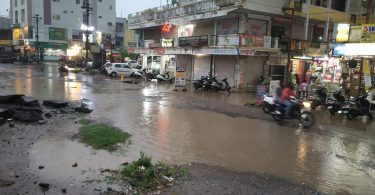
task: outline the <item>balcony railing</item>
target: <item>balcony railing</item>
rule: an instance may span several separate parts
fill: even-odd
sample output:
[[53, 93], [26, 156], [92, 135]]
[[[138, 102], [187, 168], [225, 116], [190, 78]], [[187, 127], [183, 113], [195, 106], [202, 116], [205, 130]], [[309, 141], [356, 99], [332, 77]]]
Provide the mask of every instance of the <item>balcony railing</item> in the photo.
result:
[[[163, 44], [163, 39], [159, 40], [160, 41], [154, 40], [145, 40], [141, 41], [141, 40], [136, 43], [129, 43], [129, 48], [131, 44], [132, 46], [137, 45], [137, 47], [147, 48], [170, 47], [198, 48], [207, 47], [230, 47], [253, 48], [269, 48], [273, 47], [275, 41], [278, 42], [270, 36], [257, 36], [245, 34], [232, 34], [228, 35], [205, 35], [197, 36], [181, 37], [177, 39], [173, 39], [169, 40], [170, 44]], [[276, 44], [280, 46], [280, 44]]]
[[180, 37], [178, 41], [179, 41], [179, 46], [182, 47], [198, 47], [209, 46], [209, 35], [204, 35], [202, 36], [196, 36], [184, 37]]

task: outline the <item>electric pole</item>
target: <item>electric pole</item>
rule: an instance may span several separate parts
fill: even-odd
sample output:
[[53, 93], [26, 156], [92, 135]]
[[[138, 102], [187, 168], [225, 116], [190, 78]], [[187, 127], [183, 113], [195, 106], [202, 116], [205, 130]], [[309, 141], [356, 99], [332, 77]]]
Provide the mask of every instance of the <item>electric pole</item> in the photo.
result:
[[38, 63], [40, 58], [39, 43], [39, 21], [42, 19], [39, 14], [37, 14], [32, 18], [35, 20], [36, 24], [36, 49], [37, 57], [37, 61]]
[[87, 67], [89, 55], [89, 17], [93, 10], [92, 6], [91, 8], [88, 0], [84, 0], [81, 9], [85, 10], [86, 22], [86, 29], [85, 33], [86, 39], [85, 47], [86, 51], [85, 64]]

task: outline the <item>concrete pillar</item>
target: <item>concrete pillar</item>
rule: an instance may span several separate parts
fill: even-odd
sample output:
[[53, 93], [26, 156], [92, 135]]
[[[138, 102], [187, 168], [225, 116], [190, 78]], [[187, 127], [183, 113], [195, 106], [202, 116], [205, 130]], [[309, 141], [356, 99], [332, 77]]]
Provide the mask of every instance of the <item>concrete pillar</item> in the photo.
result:
[[307, 8], [307, 13], [304, 26], [305, 30], [304, 35], [304, 40], [307, 40], [308, 39], [308, 35], [309, 25], [310, 14], [311, 0], [307, 0], [306, 2]]
[[350, 0], [346, 0], [346, 8], [345, 6], [346, 17], [345, 21], [349, 23], [349, 18], [350, 12], [349, 14], [350, 8], [350, 3], [351, 1]]
[[328, 34], [330, 26], [331, 10], [332, 0], [328, 0], [327, 9], [328, 7], [328, 14], [325, 28], [324, 33], [324, 41], [326, 42], [330, 41], [328, 39]]

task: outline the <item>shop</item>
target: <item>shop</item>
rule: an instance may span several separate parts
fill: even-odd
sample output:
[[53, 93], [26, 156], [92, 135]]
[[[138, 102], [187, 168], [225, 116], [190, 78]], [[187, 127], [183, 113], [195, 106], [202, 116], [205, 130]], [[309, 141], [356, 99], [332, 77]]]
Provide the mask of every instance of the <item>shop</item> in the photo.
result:
[[[41, 56], [42, 56], [41, 60], [44, 61], [59, 61], [57, 60], [61, 57], [59, 56], [64, 56], [67, 54], [66, 52], [68, 48], [68, 44], [62, 43], [43, 42], [39, 42], [39, 47], [42, 54]], [[36, 48], [36, 43], [34, 42], [30, 44], [32, 47]]]
[[372, 48], [375, 48], [375, 43], [347, 43], [343, 44], [336, 44], [333, 51], [333, 56], [339, 57], [339, 66], [341, 67], [342, 77], [341, 83], [347, 95], [353, 96], [357, 96], [363, 93], [368, 89], [374, 86], [375, 74], [375, 50]]

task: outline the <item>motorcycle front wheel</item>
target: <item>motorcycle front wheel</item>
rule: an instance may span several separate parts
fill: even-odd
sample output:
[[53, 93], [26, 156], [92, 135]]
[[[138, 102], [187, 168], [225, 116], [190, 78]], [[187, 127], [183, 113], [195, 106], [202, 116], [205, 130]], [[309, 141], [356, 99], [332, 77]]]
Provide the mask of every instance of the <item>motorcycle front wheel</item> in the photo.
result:
[[266, 113], [267, 114], [271, 112], [271, 105], [268, 103], [264, 102], [262, 108], [265, 114]]
[[352, 109], [348, 111], [347, 115], [347, 119], [350, 120], [354, 120], [357, 116], [357, 111]]
[[315, 119], [312, 113], [307, 111], [303, 111], [301, 114], [300, 120], [300, 124], [305, 128], [309, 128], [313, 126], [315, 122]]

